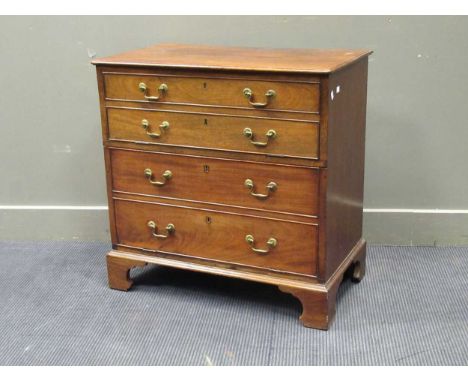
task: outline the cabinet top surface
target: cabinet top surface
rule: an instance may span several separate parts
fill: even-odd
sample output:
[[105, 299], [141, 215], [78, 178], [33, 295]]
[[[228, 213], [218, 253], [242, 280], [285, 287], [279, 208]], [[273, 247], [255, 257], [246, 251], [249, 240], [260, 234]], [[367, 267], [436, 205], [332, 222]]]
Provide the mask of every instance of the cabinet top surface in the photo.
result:
[[369, 50], [356, 50], [334, 49], [327, 50], [315, 49], [271, 49], [230, 47], [195, 45], [167, 44], [159, 44], [142, 49], [131, 51], [108, 57], [93, 60], [92, 64], [99, 65], [138, 66], [153, 67], [186, 68], [195, 68], [221, 70], [235, 70], [265, 72], [281, 72], [314, 73], [322, 74], [334, 72], [373, 52]]

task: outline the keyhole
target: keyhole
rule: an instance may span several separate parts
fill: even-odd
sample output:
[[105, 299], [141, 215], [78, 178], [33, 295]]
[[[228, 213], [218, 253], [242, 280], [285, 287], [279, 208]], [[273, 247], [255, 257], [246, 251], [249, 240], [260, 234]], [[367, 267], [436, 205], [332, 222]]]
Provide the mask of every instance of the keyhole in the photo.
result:
[[206, 81], [205, 83], [204, 81], [203, 86], [206, 90], [207, 86]]
[[206, 117], [204, 120], [204, 125], [208, 125], [208, 121]]
[[203, 171], [206, 173], [208, 173], [210, 169], [209, 166], [210, 165], [204, 165], [203, 167]]
[[210, 216], [206, 216], [206, 218], [205, 219], [207, 224], [211, 224], [212, 220]]

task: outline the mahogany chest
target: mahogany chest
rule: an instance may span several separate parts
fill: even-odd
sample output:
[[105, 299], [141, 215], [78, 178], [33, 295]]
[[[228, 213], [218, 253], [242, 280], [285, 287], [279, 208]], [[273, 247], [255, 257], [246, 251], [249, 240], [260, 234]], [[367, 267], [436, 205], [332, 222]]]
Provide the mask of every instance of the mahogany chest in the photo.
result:
[[337, 290], [345, 274], [359, 282], [365, 273], [365, 242], [362, 236], [362, 214], [368, 54], [372, 52], [363, 50], [326, 50], [288, 49], [276, 50], [164, 44], [93, 61], [97, 69], [107, 181], [110, 227], [113, 249], [107, 256], [109, 287], [126, 291], [133, 285], [129, 275], [130, 268], [150, 263], [271, 284], [297, 297], [303, 305], [302, 322], [307, 327], [327, 329], [334, 315]]

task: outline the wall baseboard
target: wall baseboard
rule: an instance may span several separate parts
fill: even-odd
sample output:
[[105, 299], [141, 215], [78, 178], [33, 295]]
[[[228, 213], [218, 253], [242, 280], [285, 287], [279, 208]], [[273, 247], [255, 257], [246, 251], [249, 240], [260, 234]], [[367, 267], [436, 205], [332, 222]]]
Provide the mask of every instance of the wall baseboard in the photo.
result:
[[[107, 206], [0, 206], [0, 240], [77, 240], [110, 241]], [[468, 210], [418, 209], [364, 209], [364, 236], [369, 244], [439, 246], [448, 245], [468, 245]]]
[[103, 209], [66, 209], [60, 208], [46, 209], [42, 208], [32, 209], [15, 208], [5, 209], [0, 208], [0, 240], [71, 240], [110, 241], [109, 224], [107, 207]]
[[437, 246], [454, 245], [459, 246], [464, 245], [468, 245], [468, 213], [459, 213], [421, 212], [417, 213], [397, 212], [388, 213], [386, 212], [364, 212], [364, 225], [363, 223], [364, 237], [372, 244]]
[[0, 210], [80, 210], [78, 211], [85, 210], [108, 210], [108, 206], [104, 205], [98, 205], [94, 206], [90, 205], [89, 206], [69, 205], [0, 205]]

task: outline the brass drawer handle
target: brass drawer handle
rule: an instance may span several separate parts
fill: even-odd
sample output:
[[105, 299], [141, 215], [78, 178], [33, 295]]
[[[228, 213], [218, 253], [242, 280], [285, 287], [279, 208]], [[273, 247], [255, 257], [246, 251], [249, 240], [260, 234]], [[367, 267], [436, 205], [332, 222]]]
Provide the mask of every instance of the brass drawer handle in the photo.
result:
[[267, 106], [270, 100], [271, 99], [276, 96], [276, 92], [273, 90], [269, 90], [265, 93], [266, 101], [265, 103], [255, 102], [253, 102], [254, 96], [252, 90], [249, 88], [245, 88], [243, 91], [244, 96], [247, 98], [250, 104], [251, 105], [255, 107], [262, 108]]
[[152, 231], [152, 236], [157, 238], [164, 239], [168, 238], [169, 236], [175, 232], [175, 228], [174, 224], [170, 223], [166, 226], [165, 230], [167, 231], [167, 235], [161, 234], [157, 234], [158, 230], [157, 226], [155, 222], [151, 220], [152, 221], [148, 221], [147, 225]]
[[155, 181], [151, 178], [153, 178], [153, 174], [151, 169], [148, 168], [144, 170], [144, 174], [151, 184], [161, 187], [165, 185], [172, 177], [172, 172], [169, 170], [164, 171], [164, 174], [163, 172], [162, 177], [165, 179], [162, 181]]
[[165, 121], [164, 121], [159, 125], [160, 133], [156, 133], [150, 132], [150, 125], [148, 120], [147, 119], [143, 119], [141, 122], [141, 124], [142, 128], [146, 130], [146, 134], [151, 137], [154, 138], [158, 138], [161, 136], [165, 129], [169, 128], [169, 122]]
[[276, 183], [274, 182], [269, 182], [266, 187], [267, 191], [267, 194], [263, 194], [255, 193], [254, 190], [254, 182], [250, 179], [246, 179], [244, 183], [245, 187], [251, 191], [250, 193], [251, 195], [260, 199], [265, 199], [269, 197], [271, 192], [272, 192], [276, 191], [278, 187]]
[[144, 94], [144, 98], [149, 101], [158, 101], [168, 90], [168, 88], [167, 84], [161, 84], [158, 88], [158, 92], [161, 94], [158, 96], [149, 96], [148, 93], [148, 89], [147, 85], [143, 82], [142, 81], [139, 85], [139, 90]]
[[254, 135], [252, 129], [248, 127], [246, 127], [243, 131], [243, 135], [251, 140], [249, 142], [256, 146], [262, 147], [266, 147], [268, 144], [270, 139], [272, 139], [276, 138], [277, 134], [275, 130], [268, 130], [266, 134], [267, 140], [267, 142], [263, 142], [253, 141]]
[[254, 247], [254, 237], [249, 234], [245, 236], [245, 241], [249, 244], [253, 252], [264, 254], [265, 254], [271, 251], [270, 250], [276, 247], [278, 243], [277, 239], [276, 239], [272, 237], [268, 239], [267, 243], [268, 249], [259, 249]]

